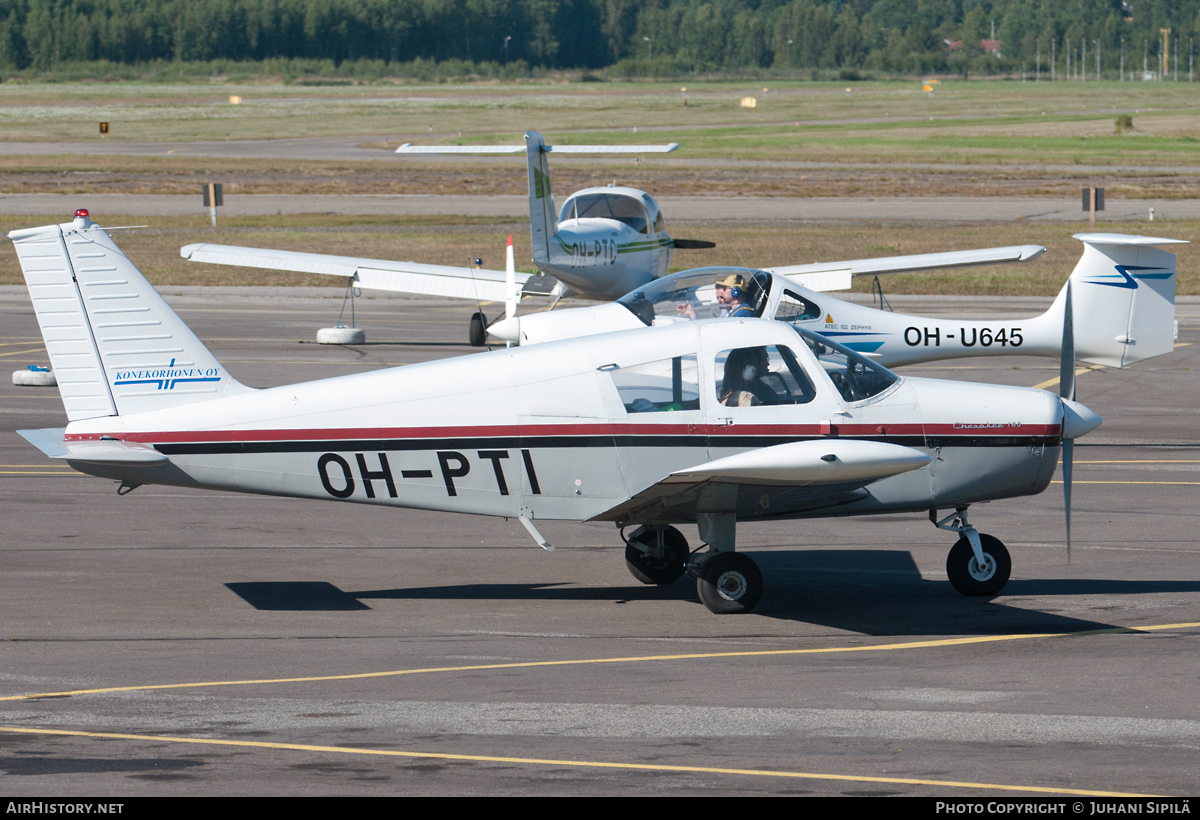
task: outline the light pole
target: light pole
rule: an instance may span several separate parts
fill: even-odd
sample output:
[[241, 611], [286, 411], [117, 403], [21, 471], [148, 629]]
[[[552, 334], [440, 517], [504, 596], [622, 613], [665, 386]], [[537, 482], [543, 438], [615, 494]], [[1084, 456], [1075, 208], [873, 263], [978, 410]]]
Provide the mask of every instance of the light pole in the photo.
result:
[[511, 35], [505, 37], [503, 42], [506, 64], [509, 60], [508, 55], [508, 44], [512, 37]]
[[1101, 77], [1101, 57], [1099, 41], [1097, 38], [1094, 42], [1096, 53], [1096, 67], [1095, 78], [1098, 82]]
[[652, 39], [645, 35], [642, 39], [648, 43], [648, 60], [652, 61]]
[[786, 41], [785, 50], [785, 65], [790, 67], [790, 45], [795, 41], [790, 39]]

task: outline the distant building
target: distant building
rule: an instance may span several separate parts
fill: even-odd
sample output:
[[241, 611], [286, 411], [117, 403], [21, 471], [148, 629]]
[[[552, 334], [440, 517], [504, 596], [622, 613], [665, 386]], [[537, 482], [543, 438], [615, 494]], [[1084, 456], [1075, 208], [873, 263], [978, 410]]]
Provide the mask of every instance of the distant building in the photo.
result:
[[[993, 39], [982, 39], [979, 44], [984, 52], [993, 53], [998, 57], [1002, 57], [1001, 48], [1001, 41]], [[963, 40], [954, 40], [944, 39], [943, 42], [947, 45], [951, 54], [963, 46]]]

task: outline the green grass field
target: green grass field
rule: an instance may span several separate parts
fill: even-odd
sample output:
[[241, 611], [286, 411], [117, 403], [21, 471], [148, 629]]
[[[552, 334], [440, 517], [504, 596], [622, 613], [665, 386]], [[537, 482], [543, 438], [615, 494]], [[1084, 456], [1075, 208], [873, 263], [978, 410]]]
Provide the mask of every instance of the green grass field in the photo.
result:
[[[745, 83], [656, 84], [648, 83], [467, 84], [304, 87], [289, 85], [155, 85], [143, 83], [6, 83], [0, 94], [0, 141], [100, 140], [97, 122], [111, 122], [110, 141], [172, 141], [354, 135], [453, 142], [515, 140], [525, 129], [535, 129], [562, 141], [645, 142], [644, 131], [653, 130], [655, 139], [681, 142], [681, 157], [789, 158], [795, 153], [857, 161], [889, 161], [897, 151], [925, 162], [1074, 162], [1077, 157], [1108, 164], [1121, 156], [1136, 157], [1138, 164], [1169, 164], [1187, 156], [1200, 132], [1200, 100], [1190, 83], [962, 81], [943, 80], [931, 97], [917, 81], [854, 83], [784, 82], [763, 87]], [[1113, 139], [1114, 110], [1135, 112], [1135, 133]], [[756, 108], [739, 107], [743, 97], [755, 97]]]

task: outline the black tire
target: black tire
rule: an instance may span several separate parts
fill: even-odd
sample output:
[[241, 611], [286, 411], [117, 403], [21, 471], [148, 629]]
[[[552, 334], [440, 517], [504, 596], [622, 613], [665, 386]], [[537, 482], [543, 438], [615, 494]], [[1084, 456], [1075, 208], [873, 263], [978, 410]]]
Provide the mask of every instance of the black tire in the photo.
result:
[[737, 614], [751, 612], [760, 601], [763, 590], [762, 574], [754, 561], [741, 553], [725, 552], [714, 555], [703, 564], [697, 583], [697, 592], [703, 604], [715, 614]]
[[487, 335], [487, 317], [480, 311], [478, 311], [471, 316], [469, 326], [469, 342], [472, 347], [482, 347], [486, 345]]
[[[673, 527], [669, 527], [664, 532], [664, 555], [660, 558], [653, 557], [641, 551], [631, 543], [627, 545], [625, 555], [627, 566], [632, 575], [643, 584], [652, 585], [666, 585], [674, 582], [684, 574], [686, 562], [689, 556], [688, 542], [681, 532]], [[637, 540], [641, 543], [651, 547], [657, 544], [657, 533], [653, 531], [646, 531]]]
[[978, 567], [969, 540], [963, 535], [952, 548], [947, 558], [947, 574], [951, 583], [957, 591], [966, 596], [976, 597], [997, 595], [1003, 588], [1009, 579], [1011, 571], [1011, 559], [1005, 545], [992, 535], [980, 534], [981, 546], [985, 556], [990, 559], [990, 566], [981, 571]]

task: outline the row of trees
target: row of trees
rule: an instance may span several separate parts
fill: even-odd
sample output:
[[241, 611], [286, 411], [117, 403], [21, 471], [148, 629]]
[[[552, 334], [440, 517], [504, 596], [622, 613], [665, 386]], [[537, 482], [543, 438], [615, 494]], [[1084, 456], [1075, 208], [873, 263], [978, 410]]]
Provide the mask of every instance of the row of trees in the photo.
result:
[[[0, 67], [44, 71], [66, 62], [105, 60], [126, 65], [151, 61], [263, 60], [281, 58], [410, 63], [415, 59], [506, 64], [520, 60], [548, 68], [600, 68], [618, 63], [660, 71], [706, 71], [748, 68], [805, 69], [851, 68], [912, 73], [944, 71], [1009, 72], [1049, 65], [1052, 42], [1057, 57], [1086, 41], [1089, 51], [1098, 44], [1111, 74], [1122, 42], [1128, 55], [1157, 54], [1160, 28], [1170, 27], [1181, 48], [1200, 35], [1200, 0], [1089, 0], [1063, 4], [1050, 0], [385, 0], [0, 0]], [[1000, 55], [985, 52], [979, 44], [993, 36], [1001, 42]], [[946, 41], [963, 41], [953, 53]]]

